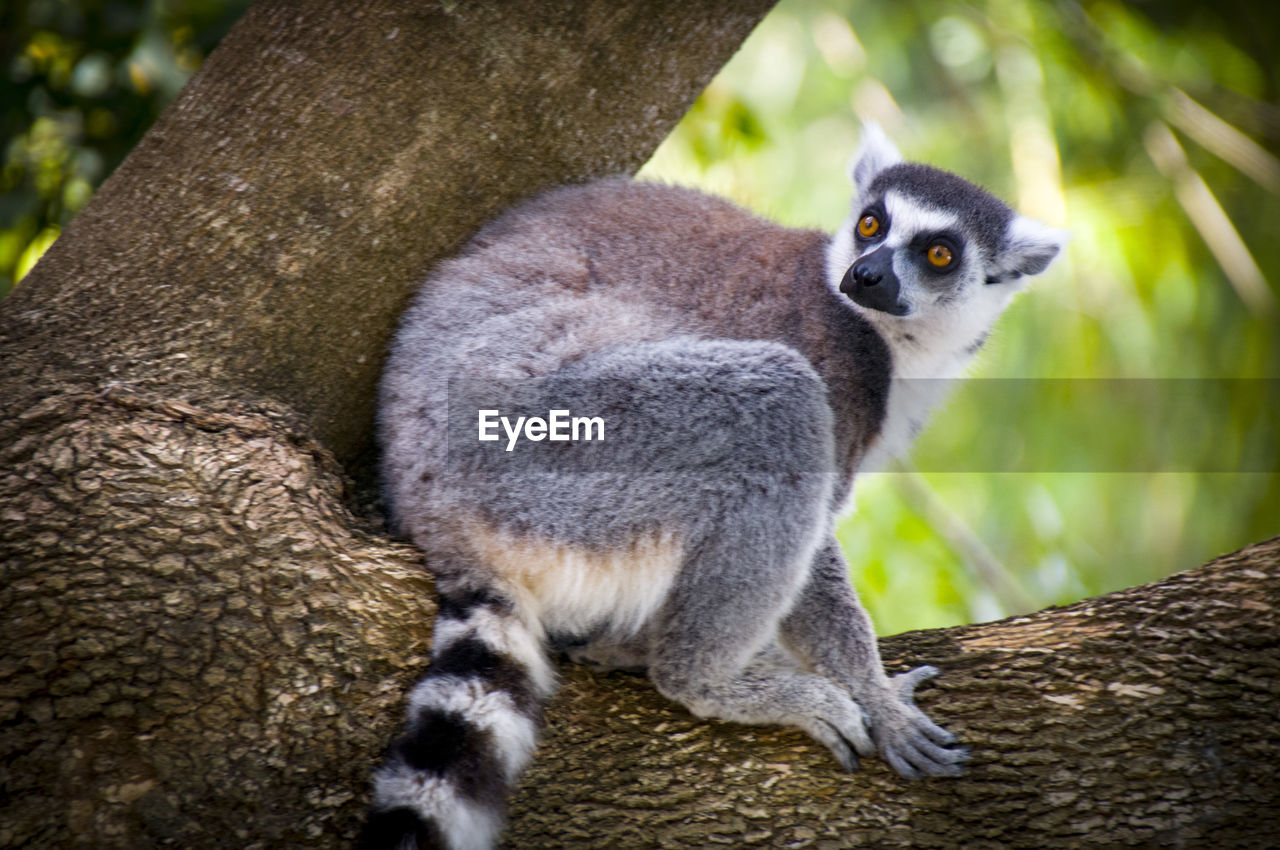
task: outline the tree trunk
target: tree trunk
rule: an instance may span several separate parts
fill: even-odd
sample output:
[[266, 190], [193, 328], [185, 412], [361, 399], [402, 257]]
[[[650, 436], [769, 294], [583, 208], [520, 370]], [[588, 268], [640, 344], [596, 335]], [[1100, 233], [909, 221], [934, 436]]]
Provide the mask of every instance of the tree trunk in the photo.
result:
[[107, 381], [196, 400], [249, 397], [286, 408], [329, 450], [345, 462], [368, 438], [382, 350], [400, 312], [431, 263], [452, 252], [483, 223], [520, 199], [555, 185], [638, 170], [772, 3], [767, 0], [664, 0], [627, 4], [581, 0], [472, 3], [346, 2], [339, 0], [269, 0], [254, 6], [6, 304], [4, 351], [22, 382], [62, 387], [71, 379], [96, 387]]
[[[368, 438], [380, 354], [400, 309], [427, 267], [504, 207], [549, 185], [636, 169], [767, 8], [764, 2], [422, 4], [301, 0], [257, 4], [131, 156], [0, 310], [0, 485], [2, 846], [346, 846], [355, 830], [376, 756], [399, 724], [404, 691], [425, 666], [432, 603], [418, 554], [350, 513], [343, 481]], [[899, 782], [875, 761], [850, 778], [798, 733], [703, 723], [660, 699], [642, 679], [569, 670], [536, 762], [513, 806], [511, 847], [916, 844], [944, 846], [1163, 843], [1268, 844], [1277, 824], [1280, 542], [1272, 541], [1163, 583], [1003, 623], [902, 636], [885, 642], [886, 658], [943, 666], [948, 677], [924, 697], [941, 723], [962, 732], [976, 753], [971, 773], [957, 781]]]

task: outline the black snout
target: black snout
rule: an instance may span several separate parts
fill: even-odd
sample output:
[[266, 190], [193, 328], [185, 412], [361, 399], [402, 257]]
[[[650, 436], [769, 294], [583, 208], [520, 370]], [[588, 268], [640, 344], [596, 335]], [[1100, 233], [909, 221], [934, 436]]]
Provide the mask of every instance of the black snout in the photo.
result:
[[857, 260], [847, 271], [840, 284], [840, 291], [862, 306], [901, 316], [909, 312], [909, 308], [899, 301], [900, 283], [892, 267], [892, 249], [880, 248]]

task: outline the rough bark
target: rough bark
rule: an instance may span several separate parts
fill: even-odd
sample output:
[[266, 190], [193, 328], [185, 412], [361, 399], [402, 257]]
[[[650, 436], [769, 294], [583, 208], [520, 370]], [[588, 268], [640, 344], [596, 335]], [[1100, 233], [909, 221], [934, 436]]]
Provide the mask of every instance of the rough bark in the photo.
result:
[[[399, 721], [403, 691], [426, 663], [431, 588], [415, 552], [349, 512], [343, 469], [367, 437], [379, 354], [396, 314], [424, 269], [504, 205], [546, 185], [636, 168], [764, 10], [725, 3], [425, 5], [321, 1], [256, 5], [162, 121], [0, 311], [0, 635], [1, 846], [345, 846], [355, 828], [376, 755]], [[871, 761], [857, 776], [840, 775], [823, 752], [796, 733], [703, 723], [662, 701], [642, 679], [569, 670], [545, 742], [512, 810], [511, 847], [998, 845], [1213, 843], [1266, 846], [1278, 822], [1280, 540], [1162, 583], [1004, 623], [903, 636], [884, 643], [893, 664], [936, 662], [948, 676], [922, 699], [975, 749], [973, 769], [963, 780], [905, 784]]]
[[771, 0], [617, 3], [583, 0], [468, 3], [322, 0], [270, 0], [254, 6], [8, 301], [5, 351], [24, 380], [62, 386], [70, 377], [158, 387], [167, 398], [264, 397], [292, 409], [327, 448], [346, 460], [367, 439], [381, 351], [401, 308], [431, 262], [447, 254], [499, 210], [548, 186], [638, 170], [771, 4]]

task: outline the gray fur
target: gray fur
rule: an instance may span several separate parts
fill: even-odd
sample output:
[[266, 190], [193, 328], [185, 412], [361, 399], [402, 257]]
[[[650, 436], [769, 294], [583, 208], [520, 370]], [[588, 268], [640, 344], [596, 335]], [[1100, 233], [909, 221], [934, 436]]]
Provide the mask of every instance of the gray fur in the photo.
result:
[[[722, 201], [690, 190], [613, 180], [548, 192], [484, 227], [459, 256], [438, 266], [405, 316], [386, 367], [379, 408], [384, 480], [393, 521], [424, 550], [446, 600], [467, 599], [485, 615], [477, 620], [464, 603], [450, 603], [457, 625], [446, 628], [502, 655], [511, 687], [543, 695], [510, 670], [535, 677], [549, 641], [587, 663], [647, 669], [658, 690], [701, 716], [797, 726], [829, 748], [845, 768], [877, 751], [904, 777], [956, 775], [966, 754], [911, 702], [914, 685], [936, 672], [926, 667], [890, 679], [882, 670], [869, 620], [850, 586], [832, 524], [856, 473], [893, 425], [894, 384], [916, 349], [948, 336], [934, 307], [963, 317], [987, 275], [1024, 273], [1046, 249], [1032, 230], [1020, 230], [1022, 258], [999, 265], [1014, 216], [1000, 202], [953, 176], [922, 166], [896, 165], [898, 155], [881, 135], [850, 168], [862, 205], [885, 198], [909, 222], [913, 202], [951, 215], [955, 233], [973, 244], [942, 300], [908, 267], [899, 272], [914, 313], [900, 318], [859, 307], [834, 285], [860, 253], [847, 229], [832, 242], [819, 233], [783, 229]], [[530, 412], [562, 407], [608, 421], [604, 442], [500, 444], [473, 439], [478, 407]], [[442, 835], [457, 833], [448, 811], [423, 802], [414, 814]], [[954, 352], [971, 348], [999, 311], [987, 309], [980, 328], [965, 320]], [[646, 579], [628, 585], [628, 570]], [[424, 700], [424, 712], [445, 710]]]

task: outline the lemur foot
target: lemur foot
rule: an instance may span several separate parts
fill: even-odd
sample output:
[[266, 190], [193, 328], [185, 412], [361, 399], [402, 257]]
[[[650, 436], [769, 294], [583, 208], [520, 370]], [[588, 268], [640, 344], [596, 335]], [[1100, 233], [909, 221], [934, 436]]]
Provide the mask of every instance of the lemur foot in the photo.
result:
[[814, 683], [821, 694], [821, 699], [815, 703], [813, 716], [792, 718], [791, 722], [828, 748], [846, 771], [855, 771], [860, 767], [859, 756], [868, 757], [875, 754], [876, 748], [872, 735], [872, 729], [866, 713], [848, 694], [835, 685], [819, 679]]
[[695, 715], [751, 724], [787, 725], [798, 728], [828, 748], [846, 770], [853, 771], [859, 767], [859, 755], [872, 756], [876, 751], [868, 716], [847, 690], [828, 679], [814, 674], [779, 672], [770, 663], [771, 659], [762, 656], [738, 678], [727, 682], [683, 688], [680, 681], [668, 678], [663, 666], [658, 664], [654, 679], [660, 691], [688, 707]]
[[933, 776], [959, 776], [969, 755], [967, 748], [956, 746], [956, 736], [932, 722], [914, 703], [913, 692], [919, 683], [939, 674], [939, 670], [930, 666], [922, 666], [891, 678], [888, 697], [883, 704], [873, 707], [873, 734], [881, 756], [901, 776], [912, 779]]

